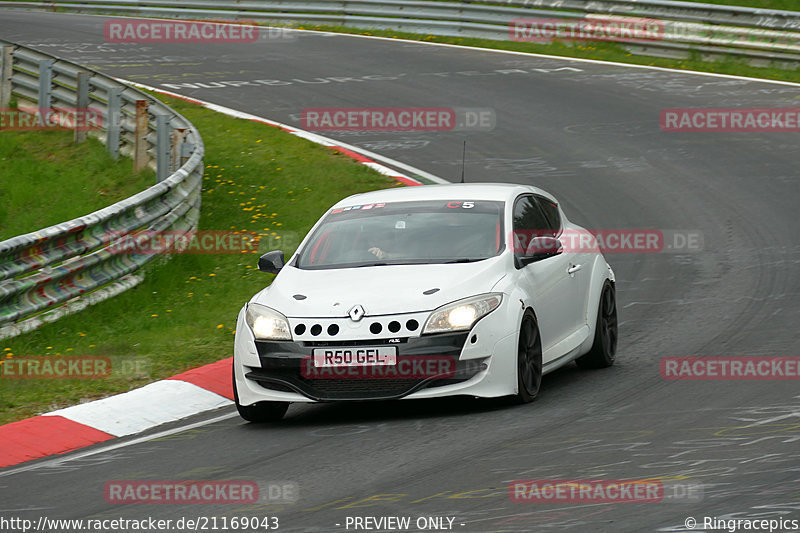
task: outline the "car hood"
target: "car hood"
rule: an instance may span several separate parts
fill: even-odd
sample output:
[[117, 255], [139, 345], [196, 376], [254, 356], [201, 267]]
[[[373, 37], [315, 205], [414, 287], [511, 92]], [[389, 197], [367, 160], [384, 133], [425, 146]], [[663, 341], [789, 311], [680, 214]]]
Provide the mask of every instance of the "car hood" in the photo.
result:
[[[284, 267], [270, 286], [255, 295], [251, 301], [273, 308], [288, 317], [344, 317], [353, 306], [360, 304], [369, 316], [428, 311], [455, 300], [491, 291], [492, 287], [505, 275], [502, 255], [482, 261], [472, 263], [439, 265], [397, 265], [325, 270], [303, 270], [290, 266]], [[428, 295], [422, 293], [434, 289], [440, 289]], [[297, 300], [296, 295], [306, 296]]]

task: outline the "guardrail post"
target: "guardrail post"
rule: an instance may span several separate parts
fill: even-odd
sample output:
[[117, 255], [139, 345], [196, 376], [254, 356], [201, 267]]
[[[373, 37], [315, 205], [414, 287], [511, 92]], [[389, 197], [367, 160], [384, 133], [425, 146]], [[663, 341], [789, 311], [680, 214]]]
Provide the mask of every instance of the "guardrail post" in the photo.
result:
[[173, 172], [181, 167], [181, 155], [182, 151], [181, 148], [183, 141], [185, 129], [172, 128], [170, 151], [170, 168]]
[[[81, 113], [85, 116], [88, 116], [89, 88], [89, 72], [77, 72], [76, 81], [76, 113]], [[87, 137], [87, 130], [89, 126], [88, 122], [84, 121], [76, 120], [76, 125], [74, 133], [74, 142], [79, 143], [84, 142]]]
[[52, 67], [54, 63], [54, 59], [45, 59], [39, 61], [39, 81], [38, 106], [40, 112], [48, 113], [51, 108], [52, 71]]
[[190, 159], [191, 155], [195, 148], [195, 144], [186, 141], [186, 137], [184, 136], [180, 145], [180, 155], [179, 166], [183, 166]]
[[[10, 45], [4, 45], [0, 50], [0, 114], [10, 107], [12, 89], [11, 84], [13, 68], [13, 55], [14, 47]], [[0, 129], [2, 129], [2, 124], [0, 124]]]
[[107, 115], [107, 124], [106, 147], [109, 154], [115, 161], [119, 156], [120, 131], [121, 121], [121, 100], [120, 96], [122, 92], [123, 88], [111, 88], [108, 92]]
[[148, 101], [144, 100], [136, 100], [134, 140], [134, 150], [133, 159], [134, 171], [138, 172], [147, 166], [148, 161], [147, 146], [147, 141], [146, 137], [149, 131]]
[[170, 119], [169, 115], [159, 113], [156, 117], [157, 140], [156, 145], [157, 169], [157, 182], [161, 182], [169, 176], [170, 154]]
[[10, 45], [5, 45], [0, 52], [0, 108], [6, 108], [10, 106], [11, 94], [11, 87], [13, 67], [13, 55], [14, 47]]

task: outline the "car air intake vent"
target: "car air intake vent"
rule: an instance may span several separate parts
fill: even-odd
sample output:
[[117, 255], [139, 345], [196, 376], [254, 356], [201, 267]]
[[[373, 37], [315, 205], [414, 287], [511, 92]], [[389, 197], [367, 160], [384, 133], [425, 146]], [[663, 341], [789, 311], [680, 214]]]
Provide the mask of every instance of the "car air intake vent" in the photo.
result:
[[313, 379], [304, 381], [317, 395], [332, 398], [341, 397], [350, 397], [354, 394], [364, 394], [368, 396], [389, 396], [402, 395], [419, 384], [419, 380], [381, 379], [356, 379], [352, 380], [334, 379]]
[[[416, 332], [420, 329], [420, 321], [415, 318], [398, 317], [400, 318], [392, 320], [387, 319], [381, 320], [365, 321], [362, 331], [362, 336], [365, 334], [374, 336], [383, 335], [410, 334]], [[340, 324], [333, 321], [324, 321], [323, 323], [313, 322], [304, 322], [294, 323], [292, 331], [296, 337], [301, 337], [306, 335], [328, 337], [335, 337], [345, 331], [353, 331], [348, 325], [350, 320], [342, 320]]]
[[271, 382], [259, 381], [259, 385], [266, 389], [271, 390], [282, 392], [286, 392], [295, 393], [298, 391], [286, 385], [278, 383]]

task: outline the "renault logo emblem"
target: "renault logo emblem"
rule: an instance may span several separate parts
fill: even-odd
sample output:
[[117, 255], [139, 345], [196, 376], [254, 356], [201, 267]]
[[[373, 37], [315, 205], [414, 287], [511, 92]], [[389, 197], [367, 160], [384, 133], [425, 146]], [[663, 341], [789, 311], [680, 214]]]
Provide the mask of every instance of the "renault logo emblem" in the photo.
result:
[[360, 305], [356, 305], [351, 308], [348, 312], [349, 317], [356, 322], [360, 321], [365, 315], [365, 309]]

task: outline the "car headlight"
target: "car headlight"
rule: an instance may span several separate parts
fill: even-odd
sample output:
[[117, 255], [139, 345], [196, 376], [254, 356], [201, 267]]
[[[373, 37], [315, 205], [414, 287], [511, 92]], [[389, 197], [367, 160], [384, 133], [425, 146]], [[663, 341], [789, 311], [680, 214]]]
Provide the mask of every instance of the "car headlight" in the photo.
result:
[[494, 294], [481, 295], [449, 303], [433, 311], [427, 320], [423, 329], [422, 334], [449, 332], [468, 330], [480, 319], [488, 314], [499, 306], [502, 300], [502, 294]]
[[292, 340], [292, 338], [288, 321], [282, 314], [268, 307], [257, 304], [251, 303], [247, 305], [246, 316], [246, 321], [257, 340]]

